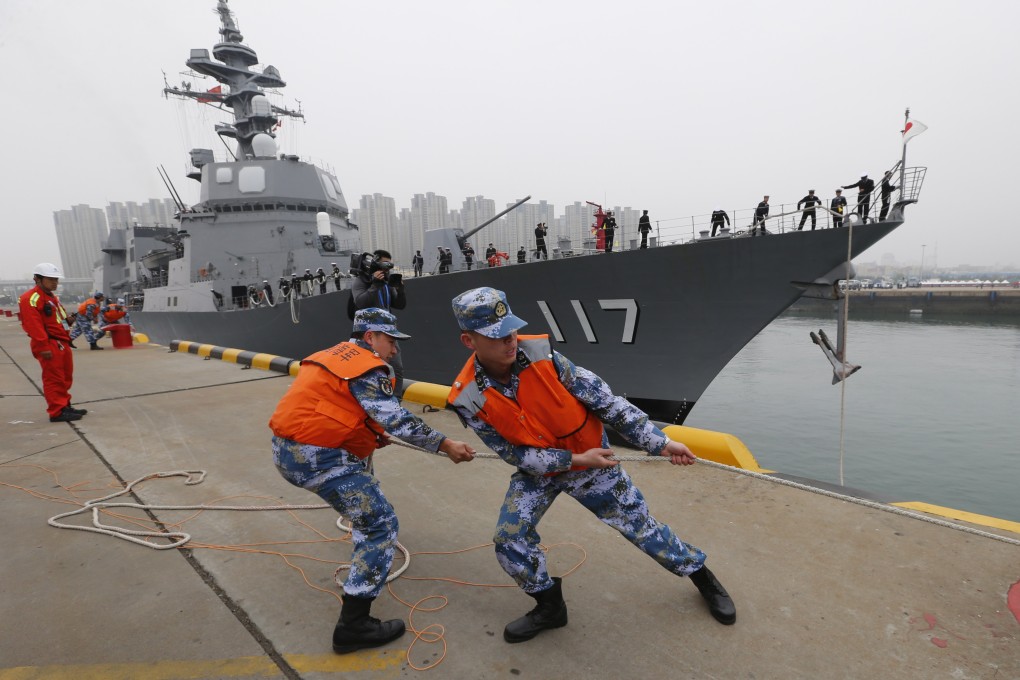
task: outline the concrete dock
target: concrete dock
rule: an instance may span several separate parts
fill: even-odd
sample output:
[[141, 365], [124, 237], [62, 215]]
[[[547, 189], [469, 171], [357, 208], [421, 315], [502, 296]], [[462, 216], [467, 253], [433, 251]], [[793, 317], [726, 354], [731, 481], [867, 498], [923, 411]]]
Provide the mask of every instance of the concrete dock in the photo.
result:
[[[415, 630], [387, 647], [340, 656], [331, 653], [330, 636], [340, 608], [334, 572], [351, 554], [332, 509], [253, 511], [113, 508], [100, 513], [102, 523], [140, 530], [163, 528], [191, 534], [183, 549], [155, 550], [107, 535], [50, 527], [46, 519], [122, 489], [124, 484], [163, 471], [204, 470], [204, 482], [188, 486], [182, 476], [147, 480], [116, 500], [166, 506], [319, 504], [318, 498], [284, 482], [272, 465], [267, 420], [292, 378], [147, 345], [75, 353], [74, 403], [90, 413], [75, 424], [49, 424], [39, 388], [41, 372], [16, 319], [0, 321], [0, 507], [4, 514], [4, 546], [0, 562], [0, 680], [235, 678], [574, 678], [1020, 678], [1020, 547], [704, 465], [683, 468], [655, 463], [625, 463], [658, 518], [709, 554], [709, 564], [734, 598], [739, 616], [733, 627], [714, 621], [693, 586], [667, 573], [566, 496], [555, 503], [540, 526], [552, 573], [564, 577], [570, 624], [512, 646], [502, 641], [502, 626], [534, 606], [499, 568], [489, 543], [511, 470], [502, 461], [481, 459], [455, 466], [445, 459], [390, 445], [376, 455], [376, 473], [400, 518], [400, 542], [413, 554], [409, 568], [376, 602], [373, 615], [402, 618]], [[482, 446], [449, 412], [426, 413], [425, 418], [446, 433]], [[87, 513], [63, 521], [91, 528], [93, 518]], [[1015, 541], [1020, 534], [987, 529]]]

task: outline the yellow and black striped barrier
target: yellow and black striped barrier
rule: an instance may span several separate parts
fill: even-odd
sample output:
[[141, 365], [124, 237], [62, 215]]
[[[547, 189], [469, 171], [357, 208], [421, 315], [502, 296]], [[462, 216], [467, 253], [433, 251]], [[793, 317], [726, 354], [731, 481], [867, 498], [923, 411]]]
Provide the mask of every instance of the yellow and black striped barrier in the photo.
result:
[[183, 340], [172, 340], [169, 347], [171, 352], [184, 352], [203, 357], [231, 362], [254, 368], [288, 374], [296, 376], [300, 367], [300, 360], [274, 355], [212, 345]]
[[[683, 426], [672, 425], [664, 427], [664, 431], [672, 439], [686, 443], [697, 456], [719, 463], [742, 469], [763, 473], [771, 472], [760, 467], [753, 455], [740, 439], [733, 435]], [[226, 361], [264, 370], [269, 370], [296, 376], [300, 369], [300, 360], [268, 354], [228, 348], [182, 340], [173, 340], [170, 344], [170, 352], [185, 352], [199, 356]], [[447, 397], [451, 388], [443, 385], [405, 379], [402, 399], [442, 410], [447, 407]]]

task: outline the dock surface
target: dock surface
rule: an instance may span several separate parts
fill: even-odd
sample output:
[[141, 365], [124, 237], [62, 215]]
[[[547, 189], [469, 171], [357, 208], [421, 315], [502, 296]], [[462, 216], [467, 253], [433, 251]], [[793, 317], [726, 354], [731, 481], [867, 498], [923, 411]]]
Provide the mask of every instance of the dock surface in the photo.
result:
[[[40, 370], [17, 320], [0, 319], [0, 507], [4, 515], [4, 547], [0, 561], [0, 680], [227, 678], [725, 678], [1018, 678], [1020, 670], [1020, 547], [704, 465], [681, 468], [659, 463], [624, 463], [657, 517], [708, 554], [708, 563], [737, 603], [737, 624], [723, 627], [712, 618], [693, 585], [668, 573], [564, 495], [539, 525], [552, 573], [563, 577], [570, 624], [518, 645], [503, 642], [502, 627], [534, 606], [497, 564], [489, 542], [512, 469], [501, 461], [480, 459], [456, 466], [443, 458], [390, 445], [376, 454], [376, 474], [400, 519], [400, 541], [412, 554], [410, 566], [375, 602], [373, 616], [402, 619], [416, 631], [385, 647], [338, 657], [330, 648], [340, 602], [333, 571], [350, 557], [350, 544], [331, 509], [257, 511], [114, 508], [101, 513], [102, 522], [142, 531], [162, 527], [191, 534], [184, 549], [155, 550], [106, 535], [50, 527], [46, 519], [122, 489], [124, 484], [162, 471], [205, 470], [203, 483], [188, 486], [182, 476], [147, 480], [118, 500], [163, 506], [320, 504], [318, 497], [288, 484], [272, 466], [267, 420], [292, 378], [143, 344], [123, 350], [75, 351], [74, 403], [90, 413], [75, 424], [48, 423], [40, 390]], [[423, 415], [436, 428], [485, 449], [448, 411]], [[63, 521], [92, 527], [89, 512]]]

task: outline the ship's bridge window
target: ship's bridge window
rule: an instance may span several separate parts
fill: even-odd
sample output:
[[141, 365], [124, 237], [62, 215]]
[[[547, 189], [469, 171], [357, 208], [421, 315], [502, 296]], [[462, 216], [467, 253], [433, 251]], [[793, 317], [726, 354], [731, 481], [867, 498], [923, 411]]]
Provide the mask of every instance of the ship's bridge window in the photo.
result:
[[216, 182], [219, 184], [229, 184], [232, 182], [233, 176], [232, 168], [226, 167], [220, 167], [216, 169]]
[[337, 200], [337, 193], [330, 178], [324, 173], [320, 171], [319, 174], [320, 181], [328, 197], [333, 200]]
[[238, 187], [241, 193], [260, 193], [264, 191], [266, 187], [265, 170], [262, 166], [249, 166], [241, 168], [238, 174]]

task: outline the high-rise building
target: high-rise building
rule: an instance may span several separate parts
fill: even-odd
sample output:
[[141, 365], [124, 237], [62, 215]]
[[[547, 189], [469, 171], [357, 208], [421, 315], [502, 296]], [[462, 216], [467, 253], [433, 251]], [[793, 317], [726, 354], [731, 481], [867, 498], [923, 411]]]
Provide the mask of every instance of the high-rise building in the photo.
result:
[[106, 209], [107, 222], [111, 228], [128, 226], [136, 223], [140, 225], [150, 227], [165, 226], [173, 226], [175, 222], [176, 204], [170, 199], [157, 199], [153, 198], [141, 204], [132, 201], [124, 202], [110, 202]]
[[[480, 195], [464, 199], [460, 213], [461, 219], [461, 229], [466, 233], [496, 215], [495, 201]], [[472, 245], [479, 261], [483, 261], [485, 249], [490, 241], [498, 250], [507, 250], [507, 238], [505, 221], [498, 220], [494, 223], [489, 225], [476, 235], [467, 239]]]
[[106, 219], [102, 210], [81, 203], [67, 210], [54, 211], [54, 222], [63, 271], [66, 278], [92, 278], [95, 264], [100, 259], [102, 245], [109, 235]]
[[358, 225], [361, 236], [363, 249], [369, 251], [383, 249], [388, 251], [392, 254], [399, 242], [398, 222], [394, 199], [375, 192], [371, 195], [363, 195], [359, 202], [359, 207], [353, 210], [353, 221]]
[[405, 232], [408, 245], [406, 251], [402, 252], [398, 261], [405, 266], [410, 263], [411, 257], [416, 250], [421, 250], [424, 246], [424, 232], [431, 230], [451, 226], [449, 222], [449, 212], [446, 197], [437, 195], [432, 192], [424, 194], [416, 194], [412, 196], [407, 225], [401, 227]]
[[574, 202], [573, 204], [566, 206], [560, 226], [559, 237], [568, 238], [571, 243], [571, 247], [576, 251], [586, 248], [594, 248], [595, 240], [591, 227], [595, 220], [594, 213], [596, 209], [586, 203]]

